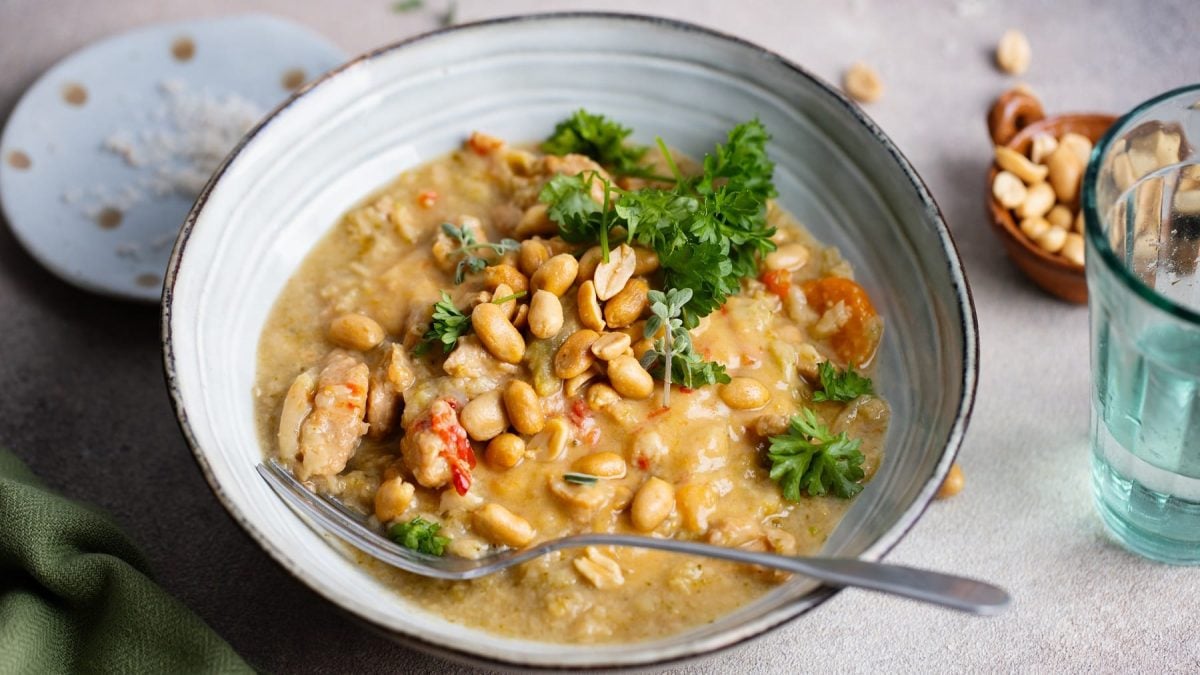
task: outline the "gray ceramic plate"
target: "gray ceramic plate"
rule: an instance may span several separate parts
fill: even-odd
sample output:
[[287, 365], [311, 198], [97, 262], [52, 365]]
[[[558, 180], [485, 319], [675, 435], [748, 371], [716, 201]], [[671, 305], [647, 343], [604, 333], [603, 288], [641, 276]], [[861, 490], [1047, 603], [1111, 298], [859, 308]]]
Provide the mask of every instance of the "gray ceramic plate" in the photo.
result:
[[169, 252], [196, 194], [230, 147], [266, 113], [303, 82], [343, 62], [346, 56], [322, 37], [300, 25], [265, 14], [247, 15], [152, 24], [92, 44], [57, 63], [26, 91], [7, 122], [0, 143], [0, 202], [13, 232], [30, 254], [59, 277], [84, 289], [126, 299], [159, 302]]
[[327, 599], [391, 635], [431, 651], [481, 662], [564, 668], [649, 665], [690, 658], [745, 641], [804, 613], [837, 591], [797, 579], [721, 620], [669, 638], [633, 644], [591, 645], [550, 644], [489, 634], [444, 621], [392, 593], [278, 501], [253, 471], [261, 456], [251, 403], [258, 337], [272, 303], [302, 258], [346, 209], [405, 169], [455, 148], [471, 130], [482, 129], [510, 139], [541, 139], [554, 122], [580, 106], [611, 115], [636, 128], [643, 143], [658, 133], [686, 152], [701, 156], [733, 124], [758, 115], [775, 136], [769, 150], [778, 164], [776, 178], [783, 203], [823, 240], [840, 246], [886, 319], [887, 329], [879, 357], [878, 381], [894, 409], [884, 465], [828, 542], [826, 554], [879, 559], [914, 525], [950, 467], [966, 426], [975, 388], [977, 347], [973, 309], [959, 260], [938, 208], [909, 163], [874, 123], [837, 91], [781, 57], [732, 37], [677, 22], [621, 15], [571, 14], [523, 17], [458, 26], [378, 50], [341, 67], [277, 110], [247, 138], [199, 198], [176, 245], [168, 274], [163, 320], [166, 374], [182, 427], [211, 486], [233, 516], [279, 563]]

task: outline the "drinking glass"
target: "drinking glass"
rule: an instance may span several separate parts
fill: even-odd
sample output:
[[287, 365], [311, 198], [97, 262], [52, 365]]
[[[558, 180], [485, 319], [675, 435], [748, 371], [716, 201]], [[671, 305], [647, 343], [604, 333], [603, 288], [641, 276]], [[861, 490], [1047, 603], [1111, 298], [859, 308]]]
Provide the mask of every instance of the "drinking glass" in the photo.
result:
[[1091, 433], [1093, 494], [1105, 526], [1128, 548], [1151, 559], [1178, 564], [1200, 564], [1200, 271], [1200, 85], [1195, 85], [1165, 93], [1144, 103], [1117, 121], [1094, 149], [1083, 182], [1082, 205], [1086, 223], [1086, 268], [1091, 328], [1092, 400]]

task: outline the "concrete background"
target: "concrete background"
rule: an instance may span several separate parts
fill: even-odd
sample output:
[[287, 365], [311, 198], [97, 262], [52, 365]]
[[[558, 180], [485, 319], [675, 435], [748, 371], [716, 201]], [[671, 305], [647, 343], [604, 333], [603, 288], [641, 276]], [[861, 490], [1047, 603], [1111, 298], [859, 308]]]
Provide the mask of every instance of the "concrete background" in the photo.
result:
[[[1200, 80], [1200, 6], [1194, 1], [1004, 2], [981, 0], [814, 2], [557, 2], [530, 0], [458, 0], [458, 20], [551, 9], [604, 9], [661, 14], [709, 25], [771, 47], [833, 82], [856, 59], [875, 65], [886, 84], [885, 97], [868, 108], [931, 185], [957, 238], [978, 305], [983, 361], [976, 413], [961, 458], [967, 477], [967, 491], [952, 501], [936, 504], [889, 559], [979, 576], [1007, 586], [1017, 599], [1011, 611], [996, 620], [973, 619], [863, 592], [847, 591], [807, 617], [743, 648], [681, 668], [684, 672], [735, 671], [1000, 670], [1200, 670], [1200, 572], [1151, 564], [1127, 554], [1107, 538], [1091, 508], [1087, 465], [1088, 376], [1086, 310], [1049, 299], [1023, 280], [1004, 257], [985, 220], [981, 193], [990, 151], [983, 118], [991, 99], [1016, 81], [993, 68], [989, 52], [1006, 28], [1019, 27], [1033, 42], [1033, 67], [1023, 79], [1039, 93], [1049, 111], [1092, 110], [1122, 112], [1159, 91]], [[109, 510], [150, 556], [159, 580], [261, 669], [284, 672], [449, 670], [455, 665], [413, 653], [359, 626], [285, 574], [236, 527], [207, 489], [175, 424], [162, 381], [157, 308], [100, 299], [60, 282], [25, 255], [6, 227], [0, 227], [0, 444], [12, 448], [55, 488]], [[310, 25], [353, 54], [433, 28], [446, 3], [430, 0], [417, 12], [394, 14], [389, 0], [325, 3], [279, 0], [158, 1], [0, 0], [0, 117], [6, 117], [25, 88], [58, 59], [98, 38], [153, 21], [247, 11], [269, 11]]]

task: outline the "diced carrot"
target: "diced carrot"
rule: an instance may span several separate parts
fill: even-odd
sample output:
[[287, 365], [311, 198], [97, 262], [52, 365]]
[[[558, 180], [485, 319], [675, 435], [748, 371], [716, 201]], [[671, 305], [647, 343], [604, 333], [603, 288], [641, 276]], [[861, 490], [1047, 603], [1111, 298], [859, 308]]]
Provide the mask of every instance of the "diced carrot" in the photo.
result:
[[419, 193], [417, 197], [417, 203], [424, 208], [430, 208], [435, 205], [439, 197], [438, 193], [433, 190], [426, 190]]
[[778, 269], [776, 270], [766, 270], [760, 275], [760, 279], [771, 293], [775, 294], [782, 300], [786, 299], [791, 285], [791, 272], [785, 269]]
[[816, 312], [823, 313], [841, 301], [849, 311], [849, 318], [841, 328], [830, 337], [830, 343], [836, 354], [844, 363], [865, 366], [874, 358], [882, 333], [882, 325], [866, 291], [853, 280], [837, 277], [825, 277], [803, 283], [802, 287], [809, 304]]

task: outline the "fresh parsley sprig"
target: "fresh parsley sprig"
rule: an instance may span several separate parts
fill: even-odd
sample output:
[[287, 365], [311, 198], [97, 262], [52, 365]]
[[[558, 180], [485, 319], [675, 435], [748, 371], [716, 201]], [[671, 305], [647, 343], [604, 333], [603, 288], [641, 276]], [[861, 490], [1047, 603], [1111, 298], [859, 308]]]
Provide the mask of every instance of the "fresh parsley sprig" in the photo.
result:
[[[586, 171], [574, 176], [562, 174], [552, 177], [544, 186], [539, 196], [540, 201], [548, 204], [547, 216], [559, 226], [560, 236], [569, 243], [600, 243], [603, 262], [608, 262], [610, 232], [618, 223], [610, 206], [615, 196], [623, 192], [596, 171]], [[596, 202], [591, 193], [592, 184], [602, 185], [604, 192], [603, 204]]]
[[[641, 363], [653, 376], [663, 381], [663, 407], [668, 406], [672, 381], [687, 388], [696, 388], [703, 385], [729, 382], [730, 378], [722, 364], [704, 361], [695, 351], [690, 335], [681, 318], [684, 308], [693, 295], [691, 289], [685, 288], [664, 292], [655, 290], [648, 293], [651, 315], [647, 320], [644, 331], [645, 338], [654, 340], [654, 346], [643, 355]], [[662, 338], [654, 338], [665, 325]]]
[[509, 238], [501, 239], [499, 243], [479, 242], [472, 231], [466, 226], [457, 226], [450, 223], [443, 223], [441, 227], [445, 234], [459, 242], [458, 252], [463, 256], [457, 264], [455, 272], [455, 284], [461, 284], [467, 273], [477, 273], [483, 270], [489, 263], [488, 259], [474, 254], [476, 250], [489, 250], [499, 256], [509, 252], [518, 250], [520, 246], [519, 242]]
[[626, 143], [626, 139], [632, 134], [632, 130], [604, 116], [581, 109], [556, 125], [553, 133], [541, 145], [542, 150], [552, 155], [581, 154], [590, 157], [616, 175], [652, 178], [658, 178], [642, 162], [648, 147]]
[[[725, 303], [726, 298], [740, 290], [741, 279], [756, 276], [759, 258], [776, 247], [771, 240], [774, 230], [766, 222], [766, 201], [776, 194], [772, 179], [774, 165], [766, 155], [765, 145], [769, 137], [761, 122], [755, 120], [738, 125], [729, 132], [728, 141], [705, 158], [702, 175], [684, 177], [665, 154], [677, 178], [673, 186], [623, 190], [593, 171], [574, 176], [556, 176], [548, 182], [539, 196], [565, 240], [578, 243], [597, 242], [606, 250], [608, 237], [617, 228], [623, 228], [627, 240], [653, 249], [659, 257], [667, 288], [690, 289], [694, 292], [682, 315], [683, 325], [693, 329], [700, 319]], [[603, 205], [591, 197], [593, 182], [600, 181], [604, 189]]]
[[443, 354], [448, 354], [455, 348], [458, 339], [471, 331], [472, 327], [469, 317], [455, 306], [452, 299], [446, 291], [442, 291], [440, 300], [433, 305], [430, 328], [423, 334], [421, 342], [413, 352], [417, 355], [421, 355], [427, 352], [433, 344], [441, 344]]
[[829, 361], [825, 361], [820, 364], [818, 373], [821, 386], [821, 390], [814, 392], [812, 399], [815, 403], [828, 401], [845, 402], [854, 400], [860, 396], [874, 393], [872, 380], [856, 372], [852, 362], [845, 371], [840, 372]]
[[450, 542], [449, 538], [438, 535], [442, 525], [424, 519], [418, 516], [410, 521], [393, 525], [388, 532], [389, 538], [401, 546], [426, 554], [436, 556], [444, 555], [446, 545]]
[[767, 456], [771, 463], [770, 477], [779, 483], [784, 497], [791, 501], [800, 501], [802, 493], [812, 496], [821, 496], [829, 493], [844, 499], [852, 498], [864, 489], [860, 483], [865, 474], [861, 466], [864, 460], [858, 439], [850, 439], [844, 431], [835, 435], [818, 419], [812, 410], [805, 408], [800, 414], [791, 418], [787, 433], [771, 437]]

